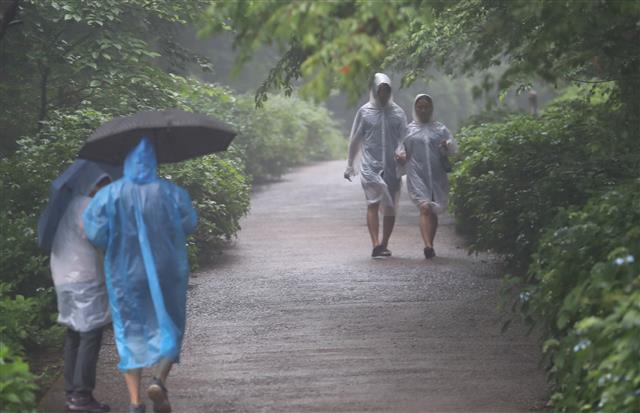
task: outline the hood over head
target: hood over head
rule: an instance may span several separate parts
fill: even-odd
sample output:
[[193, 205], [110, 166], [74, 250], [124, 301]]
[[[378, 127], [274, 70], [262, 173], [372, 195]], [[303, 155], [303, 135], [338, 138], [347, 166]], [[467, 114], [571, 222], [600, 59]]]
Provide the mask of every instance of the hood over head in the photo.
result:
[[[83, 171], [84, 173], [78, 176], [73, 182], [71, 186], [73, 195], [89, 196], [93, 191], [96, 185], [105, 178], [109, 178], [112, 182], [116, 177], [113, 173], [108, 172], [97, 166], [93, 167], [86, 167]], [[85, 162], [91, 162], [90, 160]]]
[[[381, 106], [378, 99], [378, 90], [381, 85], [385, 84], [392, 88], [391, 80], [386, 74], [382, 73], [375, 73], [372, 86], [370, 92], [370, 97], [369, 102], [377, 106]], [[393, 92], [387, 104], [388, 105], [393, 102]]]
[[124, 176], [133, 182], [141, 184], [150, 182], [156, 179], [157, 163], [154, 146], [148, 137], [143, 137], [140, 142], [126, 157], [124, 167]]
[[[427, 94], [419, 94], [415, 97], [413, 105], [412, 110], [413, 121], [421, 123], [421, 121], [418, 117], [415, 108], [416, 104], [420, 98], [426, 98], [431, 104], [433, 109], [435, 110], [435, 108], [433, 100], [431, 96]], [[434, 119], [433, 112], [432, 110], [431, 117], [428, 122], [432, 122]]]

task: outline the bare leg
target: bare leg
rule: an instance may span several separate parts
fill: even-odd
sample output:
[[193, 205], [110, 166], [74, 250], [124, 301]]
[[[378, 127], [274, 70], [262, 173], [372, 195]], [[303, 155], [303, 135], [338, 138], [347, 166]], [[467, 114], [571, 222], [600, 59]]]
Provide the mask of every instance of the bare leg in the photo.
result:
[[429, 205], [420, 205], [420, 229], [423, 240], [426, 248], [433, 248], [434, 239], [435, 237], [438, 225], [438, 218], [435, 212], [432, 211]]
[[395, 216], [384, 216], [383, 219], [383, 236], [382, 243], [385, 247], [385, 249], [388, 245], [389, 240], [393, 230], [395, 222]]
[[430, 226], [430, 222], [429, 211], [428, 206], [422, 207], [421, 205], [420, 210], [420, 231], [424, 244], [426, 248], [433, 248], [433, 242], [430, 236], [431, 230]]
[[374, 247], [379, 246], [379, 219], [378, 215], [379, 207], [379, 203], [368, 205], [367, 212], [367, 224], [373, 246]]
[[140, 397], [140, 386], [142, 369], [134, 369], [128, 371], [124, 373], [124, 376], [128, 391], [130, 396], [131, 404], [136, 405], [142, 404]]
[[438, 226], [438, 217], [436, 213], [432, 212], [429, 215], [429, 219], [430, 223], [429, 228], [429, 239], [432, 246], [433, 248], [434, 240]]
[[154, 373], [154, 379], [147, 389], [147, 394], [153, 402], [153, 411], [156, 412], [170, 413], [172, 411], [170, 402], [169, 402], [167, 390], [165, 386], [169, 373], [173, 364], [173, 360], [164, 358], [157, 364]]
[[173, 365], [173, 361], [168, 359], [162, 359], [156, 367], [154, 374], [155, 377], [160, 379], [163, 384], [165, 384], [168, 377], [170, 371]]

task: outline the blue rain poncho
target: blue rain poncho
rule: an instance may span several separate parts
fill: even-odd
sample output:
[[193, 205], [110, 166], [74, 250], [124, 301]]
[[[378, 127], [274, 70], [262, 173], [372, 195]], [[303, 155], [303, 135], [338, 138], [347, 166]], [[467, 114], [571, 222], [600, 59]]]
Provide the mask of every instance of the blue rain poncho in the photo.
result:
[[84, 213], [85, 232], [92, 243], [105, 251], [105, 273], [117, 349], [120, 357], [119, 369], [123, 371], [151, 366], [163, 359], [178, 361], [185, 328], [187, 287], [189, 270], [185, 236], [196, 228], [197, 217], [189, 196], [185, 190], [156, 176], [156, 159], [153, 147], [149, 140], [144, 138], [125, 160], [124, 177], [98, 192]]
[[415, 105], [420, 98], [426, 98], [433, 103], [431, 97], [425, 94], [418, 94], [414, 101], [413, 121], [408, 125], [407, 135], [403, 142], [403, 147], [407, 157], [406, 167], [407, 185], [409, 196], [418, 207], [427, 205], [437, 214], [447, 210], [449, 186], [447, 174], [441, 161], [442, 150], [441, 145], [445, 142], [447, 154], [454, 154], [457, 150], [457, 143], [445, 125], [432, 119], [428, 122], [424, 123], [420, 121], [415, 112]]
[[395, 215], [401, 184], [401, 176], [398, 170], [395, 158], [396, 151], [406, 133], [407, 118], [404, 111], [391, 99], [383, 106], [379, 101], [378, 92], [381, 85], [385, 84], [391, 86], [390, 77], [381, 73], [376, 73], [370, 95], [370, 100], [357, 111], [351, 130], [348, 164], [346, 174], [352, 176], [359, 175], [368, 205], [381, 203], [384, 215]]

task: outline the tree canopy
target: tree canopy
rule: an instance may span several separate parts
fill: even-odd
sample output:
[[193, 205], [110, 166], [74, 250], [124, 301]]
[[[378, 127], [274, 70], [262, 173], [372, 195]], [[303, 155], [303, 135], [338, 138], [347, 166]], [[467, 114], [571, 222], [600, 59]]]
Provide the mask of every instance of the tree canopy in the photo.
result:
[[[38, 122], [45, 120], [50, 110], [65, 108], [72, 109], [82, 104], [110, 105], [116, 108], [127, 102], [138, 107], [145, 107], [157, 85], [159, 62], [178, 71], [181, 63], [189, 59], [197, 61], [206, 69], [208, 63], [181, 48], [172, 38], [174, 24], [193, 20], [205, 3], [199, 0], [175, 2], [168, 0], [97, 0], [75, 1], [51, 0], [24, 0], [14, 2], [17, 8], [11, 17], [9, 8], [4, 13], [2, 23], [12, 20], [0, 40], [0, 103], [3, 108], [0, 123], [12, 126], [4, 130], [0, 141], [6, 146], [22, 133], [27, 133], [38, 127]], [[109, 89], [109, 94], [100, 93]]]
[[[500, 66], [501, 74], [495, 79], [488, 74], [479, 87], [486, 91], [496, 88], [503, 90], [513, 86], [524, 87], [537, 77], [547, 81], [615, 82], [623, 93], [640, 84], [640, 27], [637, 23], [640, 16], [640, 3], [633, 0], [602, 1], [598, 0], [571, 1], [541, 0], [400, 0], [385, 2], [358, 0], [332, 1], [218, 0], [209, 7], [203, 33], [213, 33], [225, 30], [232, 31], [239, 53], [238, 64], [242, 64], [262, 45], [276, 45], [283, 54], [263, 83], [256, 97], [259, 103], [269, 90], [284, 89], [290, 92], [300, 79], [306, 80], [301, 92], [318, 99], [326, 98], [333, 90], [347, 91], [353, 99], [367, 88], [372, 73], [378, 70], [395, 69], [404, 73], [403, 83], [407, 84], [427, 75], [433, 67], [455, 75], [466, 74]], [[625, 97], [629, 102], [636, 99], [630, 95]]]

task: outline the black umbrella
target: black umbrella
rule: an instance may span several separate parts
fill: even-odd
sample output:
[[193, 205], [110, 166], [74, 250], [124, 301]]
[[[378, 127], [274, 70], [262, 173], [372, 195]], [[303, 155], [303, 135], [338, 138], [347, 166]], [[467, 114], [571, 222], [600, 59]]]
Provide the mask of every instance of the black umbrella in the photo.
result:
[[169, 110], [140, 112], [131, 116], [115, 118], [98, 128], [88, 139], [84, 146], [80, 149], [79, 157], [86, 159], [114, 164], [122, 164], [127, 155], [139, 142], [141, 138], [145, 136], [151, 139], [155, 146], [158, 163], [172, 163], [212, 153], [226, 150], [236, 134], [228, 125], [201, 114], [187, 112], [175, 109]]

